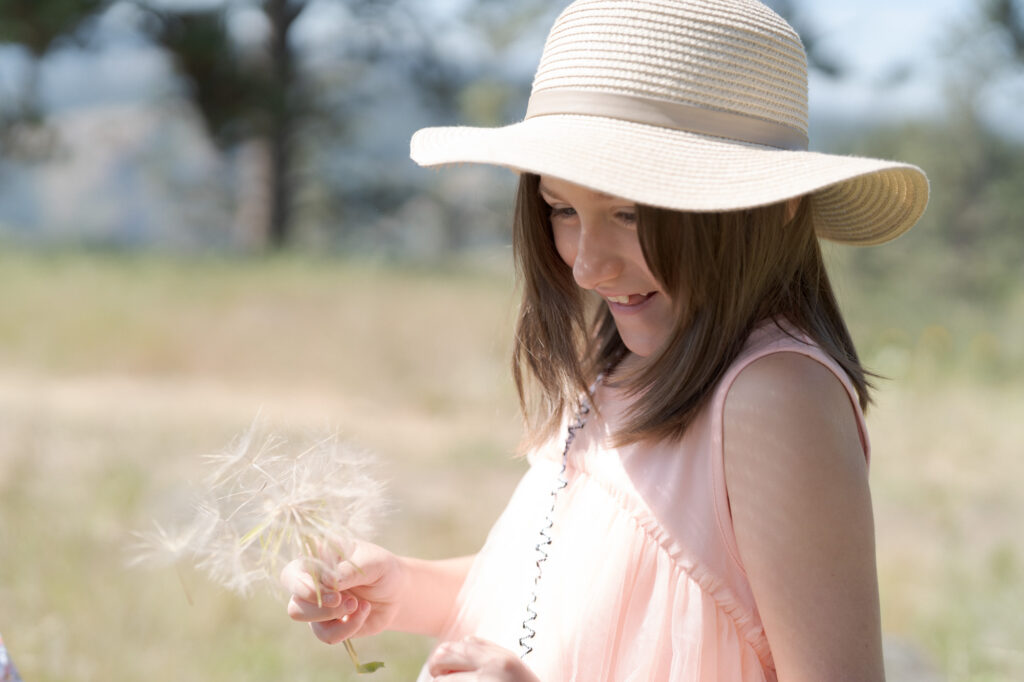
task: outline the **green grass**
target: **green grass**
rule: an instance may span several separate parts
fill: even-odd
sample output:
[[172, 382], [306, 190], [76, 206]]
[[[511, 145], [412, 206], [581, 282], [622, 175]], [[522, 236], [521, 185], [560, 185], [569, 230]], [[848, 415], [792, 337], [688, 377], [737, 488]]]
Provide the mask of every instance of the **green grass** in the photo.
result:
[[[376, 539], [398, 551], [436, 558], [477, 548], [525, 466], [511, 457], [519, 438], [518, 417], [506, 363], [515, 302], [506, 255], [431, 267], [294, 255], [256, 259], [6, 250], [0, 253], [0, 629], [26, 681], [354, 679], [345, 653], [315, 642], [305, 627], [288, 621], [279, 595], [238, 599], [192, 574], [185, 576], [195, 603], [190, 606], [174, 572], [125, 568], [133, 532], [180, 506], [181, 487], [201, 467], [200, 454], [221, 448], [258, 413], [293, 437], [332, 427], [378, 454], [395, 506]], [[1023, 538], [1015, 525], [1024, 513], [1019, 487], [1024, 478], [1021, 371], [1024, 297], [1007, 294], [996, 309], [963, 301], [929, 301], [925, 287], [887, 288], [861, 281], [837, 258], [837, 284], [865, 360], [886, 375], [870, 417], [874, 450], [872, 470], [885, 631], [921, 647], [951, 682], [1024, 679]], [[413, 636], [387, 635], [357, 643], [361, 658], [389, 664], [373, 680], [408, 680], [415, 676], [430, 642]]]

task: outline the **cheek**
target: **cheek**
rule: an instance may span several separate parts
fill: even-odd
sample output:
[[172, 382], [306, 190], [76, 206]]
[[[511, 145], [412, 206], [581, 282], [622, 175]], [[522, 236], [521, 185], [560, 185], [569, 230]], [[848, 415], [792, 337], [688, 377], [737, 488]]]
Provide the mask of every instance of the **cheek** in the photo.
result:
[[575, 237], [570, 230], [563, 228], [553, 228], [552, 233], [556, 250], [562, 260], [568, 266], [572, 268], [576, 259], [578, 244]]

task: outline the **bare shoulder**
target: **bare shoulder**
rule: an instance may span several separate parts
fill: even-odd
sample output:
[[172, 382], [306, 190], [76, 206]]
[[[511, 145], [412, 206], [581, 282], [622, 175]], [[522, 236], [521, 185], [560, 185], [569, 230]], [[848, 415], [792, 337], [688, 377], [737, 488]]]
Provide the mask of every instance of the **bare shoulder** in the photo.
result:
[[737, 547], [757, 602], [781, 680], [881, 680], [881, 638], [874, 550], [874, 529], [865, 457], [862, 450], [855, 408], [842, 382], [828, 368], [809, 356], [785, 351], [756, 360], [741, 371], [726, 396], [723, 430], [726, 485]]
[[806, 403], [815, 404], [824, 399], [846, 409], [850, 407], [848, 395], [845, 388], [836, 375], [826, 366], [812, 357], [794, 351], [783, 351], [766, 355], [753, 361], [739, 373], [728, 394], [728, 401], [760, 400], [771, 397], [784, 397], [800, 406]]
[[855, 408], [842, 382], [830, 369], [813, 358], [796, 352], [778, 352], [757, 359], [740, 372], [727, 394], [724, 415], [727, 462], [757, 465], [756, 453], [768, 450], [776, 464], [788, 463], [802, 467], [812, 462], [801, 462], [805, 457], [814, 460], [831, 459], [835, 465], [844, 462], [854, 470], [867, 472]]

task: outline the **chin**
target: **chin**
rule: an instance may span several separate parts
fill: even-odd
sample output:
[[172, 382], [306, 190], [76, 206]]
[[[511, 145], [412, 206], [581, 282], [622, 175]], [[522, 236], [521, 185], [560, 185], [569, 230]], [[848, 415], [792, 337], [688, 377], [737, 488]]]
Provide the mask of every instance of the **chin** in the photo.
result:
[[[650, 358], [658, 355], [670, 338], [672, 333], [671, 326], [663, 323], [663, 319], [659, 318], [652, 324], [646, 320], [616, 320], [616, 326], [620, 339], [629, 352], [640, 358]], [[635, 324], [642, 321], [642, 324]]]
[[656, 346], [650, 342], [642, 341], [634, 341], [623, 339], [623, 343], [631, 354], [641, 358], [648, 358], [656, 354], [657, 350]]

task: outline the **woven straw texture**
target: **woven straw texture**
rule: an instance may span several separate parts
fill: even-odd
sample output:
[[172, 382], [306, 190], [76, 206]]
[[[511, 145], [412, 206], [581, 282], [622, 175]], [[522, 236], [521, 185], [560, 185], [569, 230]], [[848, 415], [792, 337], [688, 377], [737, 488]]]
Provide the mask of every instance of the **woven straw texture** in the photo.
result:
[[[928, 195], [927, 179], [921, 169], [902, 163], [805, 151], [808, 126], [806, 54], [798, 36], [783, 19], [755, 0], [576, 0], [560, 15], [549, 35], [532, 87], [530, 114], [523, 122], [499, 128], [427, 128], [413, 135], [411, 157], [422, 166], [435, 166], [461, 162], [493, 164], [555, 177], [644, 204], [685, 211], [728, 211], [764, 205], [807, 194], [815, 194], [819, 236], [851, 244], [875, 244], [890, 240], [910, 228], [924, 211]], [[758, 131], [766, 127], [801, 142], [798, 148], [782, 149]], [[649, 117], [649, 103], [670, 110], [672, 123]], [[613, 100], [615, 109], [593, 107], [593, 98]], [[545, 103], [558, 96], [554, 110]]]

